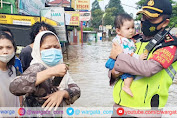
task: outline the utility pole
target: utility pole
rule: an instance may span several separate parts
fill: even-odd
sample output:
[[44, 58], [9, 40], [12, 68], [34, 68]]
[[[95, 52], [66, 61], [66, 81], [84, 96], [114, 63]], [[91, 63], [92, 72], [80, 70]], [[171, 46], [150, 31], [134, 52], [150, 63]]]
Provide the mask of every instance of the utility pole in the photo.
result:
[[105, 7], [104, 0], [102, 0], [103, 2], [103, 6], [104, 8], [103, 9], [104, 13], [102, 17], [102, 42], [103, 40], [103, 33], [104, 35], [103, 31], [104, 33], [103, 27], [104, 29], [104, 21], [105, 11]]
[[81, 40], [83, 46], [83, 21], [81, 21]]

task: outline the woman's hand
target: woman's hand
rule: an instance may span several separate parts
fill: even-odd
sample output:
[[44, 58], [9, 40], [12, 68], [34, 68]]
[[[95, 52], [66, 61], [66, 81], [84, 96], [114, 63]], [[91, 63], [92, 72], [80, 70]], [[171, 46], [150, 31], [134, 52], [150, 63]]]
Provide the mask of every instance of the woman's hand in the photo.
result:
[[123, 51], [122, 47], [118, 44], [117, 43], [113, 43], [112, 45], [111, 54], [110, 52], [110, 57], [108, 58], [111, 58], [115, 60], [116, 60], [116, 58], [119, 54], [123, 52]]
[[53, 67], [49, 68], [49, 70], [52, 76], [63, 77], [66, 73], [68, 69], [66, 65], [67, 64], [59, 64]]
[[67, 91], [65, 90], [60, 90], [58, 91], [53, 93], [43, 98], [43, 99], [47, 99], [42, 106], [43, 109], [45, 106], [45, 110], [44, 108], [45, 112], [46, 110], [50, 110], [51, 112], [51, 110], [55, 105], [55, 110], [56, 110], [58, 106], [59, 108], [60, 103], [62, 102], [63, 98], [69, 98], [69, 95]]
[[66, 65], [64, 64], [59, 64], [53, 67], [51, 67], [43, 71], [37, 73], [37, 77], [35, 85], [36, 86], [48, 79], [54, 76], [59, 77], [63, 77], [66, 73], [68, 69]]

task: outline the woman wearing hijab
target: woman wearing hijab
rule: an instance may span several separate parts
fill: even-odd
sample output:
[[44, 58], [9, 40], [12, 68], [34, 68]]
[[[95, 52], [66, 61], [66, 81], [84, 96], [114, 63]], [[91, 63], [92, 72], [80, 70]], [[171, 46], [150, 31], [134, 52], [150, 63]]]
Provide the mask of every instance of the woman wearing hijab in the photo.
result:
[[40, 106], [48, 108], [51, 107], [56, 107], [60, 106], [61, 107], [67, 104], [71, 104], [80, 97], [80, 89], [77, 85], [72, 79], [67, 71], [67, 68], [65, 64], [61, 64], [63, 63], [63, 58], [61, 48], [58, 37], [52, 32], [50, 31], [42, 31], [36, 36], [33, 47], [32, 54], [33, 59], [31, 63], [29, 68], [20, 76], [16, 77], [11, 83], [10, 86], [10, 90], [13, 94], [18, 96], [25, 95], [27, 107], [40, 107]]
[[0, 99], [0, 107], [18, 107], [20, 106], [19, 102], [19, 98], [10, 93], [9, 88], [10, 82], [16, 77], [16, 73], [14, 65], [15, 59], [16, 45], [14, 41], [11, 36], [6, 33], [2, 32], [0, 32], [0, 77], [0, 94], [1, 92]]

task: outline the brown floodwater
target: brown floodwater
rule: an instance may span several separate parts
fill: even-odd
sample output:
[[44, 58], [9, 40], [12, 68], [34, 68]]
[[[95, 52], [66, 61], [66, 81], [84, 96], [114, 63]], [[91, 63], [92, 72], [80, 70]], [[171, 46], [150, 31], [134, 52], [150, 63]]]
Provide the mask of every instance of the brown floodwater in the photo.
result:
[[[103, 42], [99, 40], [96, 44], [95, 42], [89, 43], [84, 43], [82, 46], [81, 44], [75, 45], [69, 45], [68, 50], [69, 60], [66, 59], [66, 55], [64, 55], [64, 61], [69, 64], [69, 71], [72, 77], [76, 83], [77, 83], [81, 90], [81, 97], [71, 106], [80, 107], [112, 107], [114, 103], [112, 95], [113, 87], [109, 86], [109, 79], [107, 75], [108, 71], [109, 70], [105, 68], [105, 63], [107, 60], [109, 56], [111, 48], [111, 41], [105, 41]], [[175, 79], [174, 82], [170, 88], [168, 102], [167, 101], [166, 107], [176, 107], [177, 105], [177, 79]]]

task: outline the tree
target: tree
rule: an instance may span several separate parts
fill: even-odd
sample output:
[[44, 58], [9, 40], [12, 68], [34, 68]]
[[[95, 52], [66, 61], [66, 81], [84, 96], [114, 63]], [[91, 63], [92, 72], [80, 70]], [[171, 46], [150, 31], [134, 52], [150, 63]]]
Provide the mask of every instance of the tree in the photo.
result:
[[92, 14], [92, 18], [91, 23], [94, 28], [98, 28], [100, 24], [101, 26], [102, 22], [102, 17], [104, 13], [101, 9], [97, 9], [93, 11]]
[[141, 9], [144, 4], [145, 4], [146, 0], [140, 0], [140, 1], [136, 3], [138, 9]]
[[91, 10], [92, 12], [97, 9], [101, 9], [98, 1], [96, 0], [92, 3], [92, 9]]
[[115, 16], [114, 14], [116, 14], [117, 8], [113, 7], [112, 8], [108, 8], [107, 7], [106, 12], [103, 19], [103, 25], [110, 25], [114, 26], [114, 22]]
[[102, 17], [104, 12], [102, 11], [99, 5], [99, 2], [96, 0], [92, 3], [92, 10], [91, 8], [92, 16], [92, 20], [91, 21], [92, 27], [97, 28], [99, 27], [100, 24], [101, 26], [102, 22]]
[[106, 5], [105, 15], [103, 19], [103, 24], [106, 25], [110, 25], [114, 26], [114, 21], [116, 15], [117, 17], [117, 14], [124, 13], [125, 13], [125, 12], [121, 4], [121, 1], [119, 0], [110, 0], [108, 4], [109, 5]]
[[175, 26], [177, 27], [177, 2], [173, 2], [173, 8], [172, 15], [170, 21], [170, 26], [172, 26], [175, 22], [176, 24]]
[[117, 14], [124, 13], [125, 12], [121, 4], [121, 1], [119, 0], [110, 0], [108, 4], [107, 6], [106, 4], [106, 9], [109, 8], [113, 8], [113, 7], [117, 9], [114, 11], [113, 16], [116, 16]]

